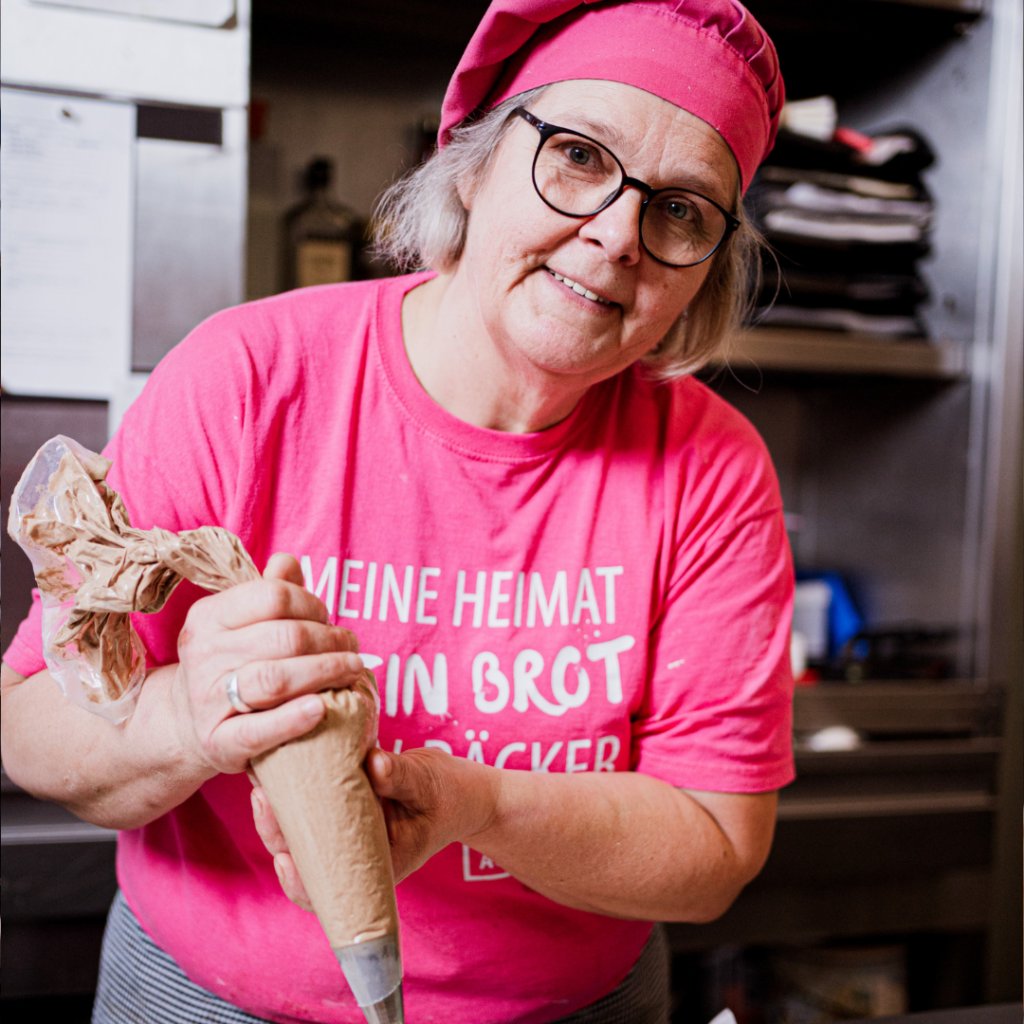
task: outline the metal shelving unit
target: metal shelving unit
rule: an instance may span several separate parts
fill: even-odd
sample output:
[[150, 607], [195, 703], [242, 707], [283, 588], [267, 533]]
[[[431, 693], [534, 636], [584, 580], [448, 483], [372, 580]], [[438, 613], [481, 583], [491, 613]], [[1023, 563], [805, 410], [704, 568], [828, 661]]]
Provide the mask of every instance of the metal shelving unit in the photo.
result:
[[834, 725], [843, 725], [875, 737], [896, 736], [905, 737], [924, 734], [986, 736], [998, 733], [1002, 693], [982, 680], [949, 680], [935, 683], [888, 681], [851, 684], [827, 682], [811, 686], [797, 686], [794, 704], [794, 733], [800, 737]]
[[[867, 132], [911, 124], [930, 140], [938, 159], [925, 176], [936, 205], [931, 254], [920, 265], [931, 295], [921, 312], [930, 337], [917, 339], [762, 326], [737, 332], [708, 382], [749, 417], [765, 438], [778, 470], [786, 509], [801, 526], [792, 537], [798, 565], [841, 571], [851, 583], [871, 624], [919, 622], [950, 625], [959, 634], [958, 679], [934, 684], [908, 682], [825, 683], [796, 690], [797, 781], [781, 793], [776, 843], [766, 868], [722, 919], [705, 926], [671, 926], [672, 946], [681, 953], [727, 943], [770, 944], [911, 933], [985, 935], [989, 951], [988, 996], [994, 1000], [1020, 999], [1020, 856], [1022, 655], [1020, 638], [1022, 333], [1021, 13], [1019, 0], [853, 0], [824, 6], [797, 0], [747, 0], [776, 41], [792, 98], [833, 93], [845, 125]], [[809, 733], [844, 724], [863, 737], [856, 750], [816, 752], [803, 743]]]

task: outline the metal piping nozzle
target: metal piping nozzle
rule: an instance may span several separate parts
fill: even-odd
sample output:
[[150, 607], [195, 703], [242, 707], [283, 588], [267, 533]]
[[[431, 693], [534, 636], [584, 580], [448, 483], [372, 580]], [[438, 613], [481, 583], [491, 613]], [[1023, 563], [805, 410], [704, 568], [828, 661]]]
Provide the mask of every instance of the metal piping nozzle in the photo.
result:
[[404, 1024], [402, 981], [403, 971], [397, 933], [390, 933], [382, 937], [344, 947], [335, 947], [334, 951], [352, 991], [369, 1024]]

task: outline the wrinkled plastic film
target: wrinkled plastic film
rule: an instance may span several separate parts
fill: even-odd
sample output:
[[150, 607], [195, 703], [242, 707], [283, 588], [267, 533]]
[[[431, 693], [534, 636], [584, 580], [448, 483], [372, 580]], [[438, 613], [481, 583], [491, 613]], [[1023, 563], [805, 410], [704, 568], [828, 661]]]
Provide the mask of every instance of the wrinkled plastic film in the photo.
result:
[[[94, 624], [92, 640], [99, 648], [98, 657], [89, 658], [76, 640], [60, 642], [69, 620], [74, 614], [76, 596], [84, 574], [63, 549], [87, 526], [90, 511], [100, 519], [107, 513], [98, 491], [90, 495], [87, 487], [80, 501], [71, 499], [53, 484], [60, 479], [61, 466], [73, 461], [84, 467], [101, 458], [69, 438], [59, 436], [45, 443], [24, 471], [12, 497], [7, 530], [29, 557], [41, 594], [43, 651], [46, 665], [64, 695], [74, 703], [117, 724], [132, 715], [145, 674], [145, 649], [131, 624], [107, 620]], [[117, 672], [103, 671], [104, 656], [119, 663]]]
[[121, 498], [105, 481], [111, 462], [63, 435], [47, 441], [28, 465], [12, 496], [7, 530], [29, 556], [41, 594], [44, 656], [48, 669], [65, 696], [80, 706], [117, 724], [131, 716], [146, 672], [145, 649], [131, 622], [130, 613], [159, 611], [183, 577], [215, 592], [260, 576], [237, 536], [215, 526], [175, 534], [158, 528], [146, 531], [133, 528]]

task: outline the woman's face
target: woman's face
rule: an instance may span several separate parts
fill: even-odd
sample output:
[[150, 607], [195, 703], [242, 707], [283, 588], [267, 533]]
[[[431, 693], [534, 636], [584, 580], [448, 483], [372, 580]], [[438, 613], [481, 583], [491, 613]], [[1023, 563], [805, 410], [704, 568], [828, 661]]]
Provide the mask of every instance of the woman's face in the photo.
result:
[[[628, 187], [614, 204], [588, 219], [569, 218], [550, 209], [534, 190], [530, 171], [540, 136], [535, 128], [518, 118], [496, 152], [486, 179], [474, 190], [467, 185], [462, 196], [470, 212], [465, 249], [457, 273], [467, 275], [488, 334], [507, 359], [587, 385], [610, 376], [654, 349], [702, 285], [715, 257], [691, 268], [673, 268], [657, 262], [640, 245], [639, 214], [643, 194]], [[621, 161], [627, 174], [655, 188], [678, 186], [702, 193], [726, 209], [733, 207], [739, 179], [734, 158], [719, 134], [703, 121], [656, 96], [625, 84], [587, 80], [550, 85], [531, 110], [544, 121], [579, 131], [607, 145]], [[581, 285], [607, 302], [586, 298], [556, 278], [555, 273]]]

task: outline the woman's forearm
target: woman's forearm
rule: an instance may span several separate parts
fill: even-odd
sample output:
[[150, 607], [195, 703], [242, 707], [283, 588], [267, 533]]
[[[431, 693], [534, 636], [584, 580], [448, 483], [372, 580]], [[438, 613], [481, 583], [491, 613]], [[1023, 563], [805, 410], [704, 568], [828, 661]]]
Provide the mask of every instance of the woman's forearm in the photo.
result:
[[[593, 912], [636, 919], [701, 922], [717, 918], [762, 867], [771, 847], [777, 794], [682, 791], [657, 778], [634, 772], [564, 774], [497, 769], [425, 747], [397, 754], [374, 749], [367, 758], [366, 769], [375, 790], [384, 800], [396, 880], [402, 880], [451, 842], [464, 842], [535, 890], [564, 905]], [[283, 885], [300, 906], [306, 898], [299, 879], [290, 871], [286, 843], [265, 801], [257, 798], [256, 823], [262, 838], [281, 863]]]
[[170, 666], [151, 671], [141, 691], [136, 711], [126, 723], [117, 727], [67, 701], [46, 671], [24, 680], [5, 665], [3, 669], [2, 706], [2, 755], [6, 772], [19, 786], [39, 798], [57, 802], [85, 820], [108, 828], [125, 829], [145, 825], [187, 799], [214, 772], [190, 755], [177, 732], [178, 716], [174, 713], [172, 687], [176, 666]]
[[[490, 769], [496, 789], [492, 815], [483, 830], [465, 841], [533, 889], [562, 904], [589, 911], [640, 919], [699, 922], [713, 919], [725, 911], [745, 884], [760, 870], [770, 846], [775, 812], [775, 794], [688, 794], [650, 776], [634, 773], [566, 776]], [[697, 799], [706, 799], [722, 821]]]
[[[2, 679], [2, 739], [4, 763], [12, 779], [30, 793], [61, 804], [88, 821], [118, 829], [138, 828], [177, 806], [217, 773], [242, 773], [253, 757], [302, 735], [317, 726], [325, 710], [318, 691], [351, 685], [367, 671], [358, 657], [355, 637], [348, 630], [331, 625], [324, 603], [304, 589], [301, 569], [294, 557], [278, 554], [270, 558], [262, 580], [245, 583], [197, 601], [190, 609], [178, 641], [179, 664], [156, 669], [148, 675], [131, 718], [117, 727], [65, 700], [47, 672], [25, 679], [4, 665]], [[254, 714], [234, 714], [225, 685], [234, 673]]]

